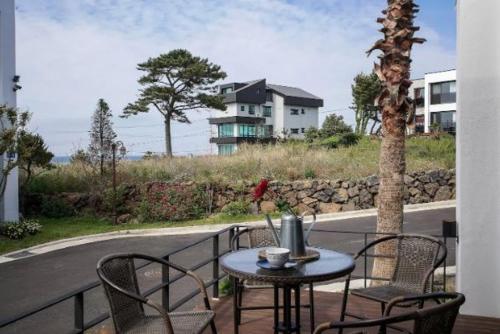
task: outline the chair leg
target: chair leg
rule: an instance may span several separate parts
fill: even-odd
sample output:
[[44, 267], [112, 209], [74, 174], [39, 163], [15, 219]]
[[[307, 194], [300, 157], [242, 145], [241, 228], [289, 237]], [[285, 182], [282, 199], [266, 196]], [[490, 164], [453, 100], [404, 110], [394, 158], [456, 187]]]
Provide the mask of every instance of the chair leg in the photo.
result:
[[238, 297], [237, 295], [238, 305], [237, 309], [238, 311], [238, 323], [240, 326], [241, 322], [242, 313], [241, 306], [242, 308], [243, 291], [244, 287], [242, 282], [241, 281], [239, 285], [238, 283], [238, 292], [237, 290]]
[[210, 325], [212, 333], [213, 334], [217, 334], [217, 331], [214, 320], [211, 320]]
[[381, 302], [381, 312], [382, 316], [383, 316], [385, 312], [385, 308], [386, 304], [383, 302]]
[[310, 327], [311, 333], [313, 333], [315, 328], [315, 324], [314, 301], [314, 292], [313, 287], [314, 289], [313, 283], [310, 283], [309, 286], [309, 300], [310, 308], [309, 306], [310, 318]]
[[349, 290], [350, 280], [350, 278], [348, 278], [345, 283], [345, 287], [344, 292], [342, 303], [341, 312], [340, 321], [344, 321], [346, 313], [347, 302]]

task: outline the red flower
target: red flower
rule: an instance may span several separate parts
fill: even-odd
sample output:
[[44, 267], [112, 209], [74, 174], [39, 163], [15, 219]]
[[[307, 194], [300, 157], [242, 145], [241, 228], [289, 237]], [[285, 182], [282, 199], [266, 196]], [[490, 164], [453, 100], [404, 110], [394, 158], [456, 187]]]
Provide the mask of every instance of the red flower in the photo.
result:
[[254, 202], [259, 200], [263, 197], [266, 192], [268, 188], [269, 181], [266, 179], [262, 179], [259, 183], [254, 190], [253, 195]]

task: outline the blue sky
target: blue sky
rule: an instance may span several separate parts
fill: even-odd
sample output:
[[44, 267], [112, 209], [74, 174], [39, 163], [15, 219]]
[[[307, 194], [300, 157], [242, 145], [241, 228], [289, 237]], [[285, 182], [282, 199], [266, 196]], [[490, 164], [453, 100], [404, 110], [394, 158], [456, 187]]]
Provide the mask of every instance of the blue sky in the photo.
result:
[[[43, 135], [52, 151], [58, 155], [65, 155], [88, 145], [88, 131], [91, 115], [99, 98], [107, 99], [113, 111], [115, 127], [119, 137], [134, 155], [149, 150], [159, 152], [163, 151], [163, 136], [161, 118], [155, 113], [124, 119], [117, 118], [124, 106], [135, 99], [138, 90], [136, 64], [148, 58], [175, 48], [185, 48], [218, 64], [228, 73], [227, 81], [244, 81], [267, 77], [268, 82], [299, 87], [324, 98], [325, 104], [320, 121], [333, 109], [351, 122], [354, 116], [348, 108], [351, 103], [350, 87], [352, 79], [358, 72], [371, 72], [376, 56], [368, 58], [364, 53], [381, 35], [375, 22], [385, 4], [385, 0], [234, 0], [230, 1], [180, 0], [17, 0], [17, 72], [21, 75], [23, 87], [18, 96], [19, 106], [33, 112], [32, 129]], [[422, 29], [417, 35], [428, 39], [427, 43], [414, 47], [413, 77], [420, 77], [426, 72], [455, 68], [455, 0], [420, 0], [421, 10], [416, 22]], [[202, 154], [210, 152], [208, 122], [209, 112], [192, 112], [193, 125], [175, 124], [173, 128], [173, 147], [176, 154]]]

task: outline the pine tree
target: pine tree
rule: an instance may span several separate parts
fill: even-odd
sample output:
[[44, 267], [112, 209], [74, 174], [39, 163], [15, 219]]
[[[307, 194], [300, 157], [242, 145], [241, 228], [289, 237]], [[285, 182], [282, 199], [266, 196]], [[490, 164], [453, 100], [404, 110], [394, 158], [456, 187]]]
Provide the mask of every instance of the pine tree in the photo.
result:
[[112, 127], [112, 113], [107, 103], [102, 98], [98, 100], [97, 107], [92, 117], [92, 124], [90, 132], [90, 142], [88, 150], [90, 158], [93, 164], [99, 165], [100, 173], [102, 176], [104, 173], [105, 162], [112, 160], [112, 144], [117, 136]]
[[163, 116], [165, 136], [165, 152], [168, 157], [172, 157], [171, 120], [183, 123], [191, 123], [187, 114], [188, 111], [210, 108], [221, 110], [226, 110], [222, 95], [218, 94], [214, 83], [226, 77], [226, 73], [222, 71], [220, 66], [209, 62], [208, 59], [194, 56], [188, 51], [183, 49], [176, 49], [155, 58], [149, 58], [146, 62], [138, 64], [138, 70], [145, 72], [138, 82], [142, 86], [138, 99], [133, 103], [127, 104], [121, 117], [126, 117], [148, 112], [152, 109], [157, 111]]

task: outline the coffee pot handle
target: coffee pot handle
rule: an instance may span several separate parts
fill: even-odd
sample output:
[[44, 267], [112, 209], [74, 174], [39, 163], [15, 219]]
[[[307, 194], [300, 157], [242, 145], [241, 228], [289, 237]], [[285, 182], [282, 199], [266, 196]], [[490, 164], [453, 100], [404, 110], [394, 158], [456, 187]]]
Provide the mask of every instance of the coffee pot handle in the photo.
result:
[[309, 238], [313, 228], [316, 223], [316, 213], [311, 211], [313, 216], [313, 220], [308, 229], [305, 235], [305, 242], [306, 246], [310, 246], [309, 242]]

